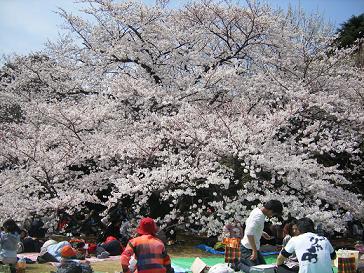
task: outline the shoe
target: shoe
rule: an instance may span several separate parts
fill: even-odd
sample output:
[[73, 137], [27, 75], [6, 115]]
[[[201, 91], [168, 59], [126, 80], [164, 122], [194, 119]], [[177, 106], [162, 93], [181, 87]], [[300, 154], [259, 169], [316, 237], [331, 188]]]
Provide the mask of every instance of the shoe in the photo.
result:
[[109, 258], [110, 255], [109, 252], [105, 251], [104, 250], [101, 254], [97, 255], [97, 258], [100, 259], [104, 259]]

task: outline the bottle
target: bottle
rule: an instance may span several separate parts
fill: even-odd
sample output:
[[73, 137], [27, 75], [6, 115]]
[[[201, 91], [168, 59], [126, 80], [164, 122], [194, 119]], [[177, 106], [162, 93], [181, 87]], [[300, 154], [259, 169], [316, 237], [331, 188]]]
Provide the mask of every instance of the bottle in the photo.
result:
[[25, 273], [26, 267], [26, 260], [24, 258], [20, 258], [18, 262], [17, 263], [16, 268], [16, 272], [19, 273]]
[[85, 252], [85, 258], [90, 258], [89, 251], [88, 253], [89, 244], [85, 244], [85, 248], [84, 246]]

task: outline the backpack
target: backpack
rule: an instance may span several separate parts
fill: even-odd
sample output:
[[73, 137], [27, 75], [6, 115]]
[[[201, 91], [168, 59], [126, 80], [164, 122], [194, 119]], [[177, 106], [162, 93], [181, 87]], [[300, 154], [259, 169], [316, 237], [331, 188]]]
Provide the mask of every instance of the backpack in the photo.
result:
[[78, 264], [74, 262], [68, 262], [70, 263], [61, 264], [57, 269], [56, 273], [93, 273], [93, 271], [91, 267], [87, 264]]

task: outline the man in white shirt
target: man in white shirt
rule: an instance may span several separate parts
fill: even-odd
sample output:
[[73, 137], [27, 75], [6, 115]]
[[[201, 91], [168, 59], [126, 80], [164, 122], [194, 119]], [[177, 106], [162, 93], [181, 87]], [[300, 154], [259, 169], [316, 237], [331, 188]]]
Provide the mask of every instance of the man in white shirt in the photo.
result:
[[299, 273], [332, 273], [332, 260], [336, 259], [336, 254], [330, 242], [324, 237], [313, 233], [314, 229], [314, 223], [308, 218], [303, 218], [297, 221], [297, 227], [300, 233], [299, 236], [291, 238], [279, 255], [277, 259], [277, 265], [282, 265], [285, 259], [295, 252], [299, 262]]
[[241, 261], [240, 266], [241, 270], [246, 271], [250, 267], [256, 265], [262, 264], [266, 264], [264, 259], [260, 252], [260, 240], [262, 236], [268, 240], [273, 239], [267, 233], [263, 231], [266, 217], [270, 218], [276, 216], [280, 216], [283, 210], [283, 206], [281, 202], [277, 200], [270, 200], [261, 208], [255, 208], [250, 214], [246, 222], [246, 226], [243, 239], [241, 241]]

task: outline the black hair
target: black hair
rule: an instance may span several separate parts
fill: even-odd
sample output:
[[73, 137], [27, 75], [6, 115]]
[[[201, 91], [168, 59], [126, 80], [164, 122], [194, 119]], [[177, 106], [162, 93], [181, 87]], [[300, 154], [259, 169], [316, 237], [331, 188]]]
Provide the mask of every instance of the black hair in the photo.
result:
[[294, 235], [293, 232], [293, 226], [296, 225], [297, 225], [297, 220], [293, 218], [290, 219], [292, 220], [288, 222], [283, 225], [283, 232], [284, 236], [288, 235], [292, 236]]
[[5, 231], [11, 233], [16, 233], [14, 232], [20, 233], [20, 229], [16, 223], [13, 219], [8, 219], [3, 223], [3, 227]]
[[309, 232], [314, 232], [314, 224], [312, 220], [308, 218], [302, 218], [297, 221], [297, 227], [301, 234]]
[[26, 234], [24, 235], [28, 236], [28, 231], [25, 229], [21, 229], [20, 232], [21, 233]]
[[265, 208], [272, 211], [274, 215], [278, 216], [282, 214], [283, 208], [283, 206], [281, 202], [277, 200], [270, 200], [264, 204], [264, 208]]
[[21, 229], [19, 235], [20, 235], [20, 239], [26, 239], [24, 238], [28, 237], [28, 233], [27, 230], [23, 229]]

